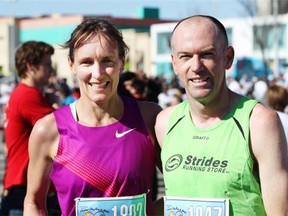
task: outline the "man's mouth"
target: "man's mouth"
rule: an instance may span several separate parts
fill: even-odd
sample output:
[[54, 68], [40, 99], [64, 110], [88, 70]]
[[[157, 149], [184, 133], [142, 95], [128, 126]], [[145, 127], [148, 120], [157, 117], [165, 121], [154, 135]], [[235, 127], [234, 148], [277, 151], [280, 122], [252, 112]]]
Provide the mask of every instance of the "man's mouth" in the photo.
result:
[[192, 78], [194, 79], [189, 79], [194, 83], [199, 83], [206, 82], [210, 79], [208, 78]]

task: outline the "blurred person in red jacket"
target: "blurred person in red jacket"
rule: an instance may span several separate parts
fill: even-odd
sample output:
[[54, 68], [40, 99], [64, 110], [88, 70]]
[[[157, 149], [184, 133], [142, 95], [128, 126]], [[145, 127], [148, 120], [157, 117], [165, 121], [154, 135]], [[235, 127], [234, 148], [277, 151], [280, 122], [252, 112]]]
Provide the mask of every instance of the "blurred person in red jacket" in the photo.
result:
[[[6, 116], [4, 126], [5, 138], [7, 154], [6, 157], [6, 167], [4, 179], [4, 186], [0, 211], [0, 215], [23, 215], [23, 205], [26, 192], [27, 182], [27, 173], [29, 157], [28, 156], [28, 141], [33, 127], [37, 120], [54, 110], [52, 106], [48, 102], [44, 96], [44, 88], [48, 83], [49, 78], [54, 72], [52, 65], [51, 57], [54, 53], [54, 48], [47, 43], [34, 41], [27, 41], [18, 48], [15, 55], [15, 61], [16, 67], [20, 81], [11, 94], [5, 112]], [[50, 192], [48, 201], [50, 216], [54, 214], [49, 204], [54, 203], [57, 207], [57, 194]]]

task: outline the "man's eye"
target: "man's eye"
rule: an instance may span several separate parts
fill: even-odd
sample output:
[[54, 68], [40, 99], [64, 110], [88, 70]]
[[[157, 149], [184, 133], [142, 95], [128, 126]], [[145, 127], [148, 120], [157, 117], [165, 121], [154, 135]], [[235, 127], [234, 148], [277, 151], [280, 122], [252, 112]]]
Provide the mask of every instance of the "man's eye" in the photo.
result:
[[189, 55], [182, 55], [178, 57], [180, 58], [178, 59], [185, 60], [190, 59], [192, 57]]
[[204, 53], [203, 52], [202, 57], [206, 58], [210, 58], [214, 56], [214, 53], [210, 52], [206, 53]]

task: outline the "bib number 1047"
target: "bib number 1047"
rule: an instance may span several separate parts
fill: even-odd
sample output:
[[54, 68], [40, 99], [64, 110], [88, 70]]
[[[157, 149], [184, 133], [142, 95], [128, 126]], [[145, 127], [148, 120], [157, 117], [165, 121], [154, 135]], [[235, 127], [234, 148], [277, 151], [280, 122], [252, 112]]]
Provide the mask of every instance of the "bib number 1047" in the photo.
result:
[[185, 216], [229, 216], [229, 200], [227, 199], [218, 199], [212, 198], [214, 199], [202, 198], [197, 198], [177, 197], [173, 197], [165, 196], [164, 199], [164, 210], [165, 216], [174, 216], [178, 215]]
[[223, 209], [222, 207], [218, 207], [214, 206], [215, 207], [210, 206], [206, 206], [205, 208], [201, 206], [192, 206], [188, 209], [189, 213], [189, 216], [215, 216], [222, 216], [223, 214]]

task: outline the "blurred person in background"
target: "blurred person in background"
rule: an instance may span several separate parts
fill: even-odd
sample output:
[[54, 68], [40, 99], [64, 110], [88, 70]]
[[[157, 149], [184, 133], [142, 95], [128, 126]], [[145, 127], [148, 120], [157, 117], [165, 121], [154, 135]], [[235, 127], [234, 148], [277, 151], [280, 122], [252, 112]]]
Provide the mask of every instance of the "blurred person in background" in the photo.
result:
[[[23, 215], [23, 205], [27, 187], [27, 172], [29, 159], [28, 154], [28, 141], [33, 127], [37, 120], [54, 111], [52, 107], [43, 96], [44, 92], [44, 88], [48, 83], [49, 78], [54, 71], [52, 64], [51, 57], [54, 53], [54, 48], [49, 44], [39, 41], [27, 41], [18, 48], [15, 55], [15, 64], [20, 81], [11, 94], [5, 110], [5, 121], [4, 125], [5, 141], [7, 151], [6, 160], [6, 166], [4, 178], [4, 187], [0, 211], [0, 215]], [[48, 211], [50, 215], [59, 214], [59, 208], [55, 191], [52, 187], [48, 195]]]
[[288, 94], [287, 89], [279, 85], [274, 85], [276, 84], [269, 86], [265, 94], [265, 100], [267, 105], [271, 108], [277, 111], [278, 114], [282, 123], [286, 136], [287, 141], [288, 139], [288, 115], [285, 111], [286, 108], [288, 103]]
[[266, 81], [265, 77], [259, 77], [255, 83], [254, 82], [253, 88], [253, 92], [252, 94], [253, 98], [261, 102], [264, 102], [265, 98], [265, 92], [267, 91], [268, 85]]
[[73, 91], [77, 90], [76, 89], [69, 86], [65, 80], [64, 84], [63, 82], [61, 83], [60, 81], [59, 90], [59, 105], [62, 106], [70, 104], [77, 100], [80, 97], [75, 96], [75, 94], [73, 94]]
[[174, 94], [176, 95], [173, 95], [171, 99], [171, 104], [170, 102], [169, 106], [174, 106], [181, 103], [183, 100], [181, 93], [180, 95], [178, 94]]

